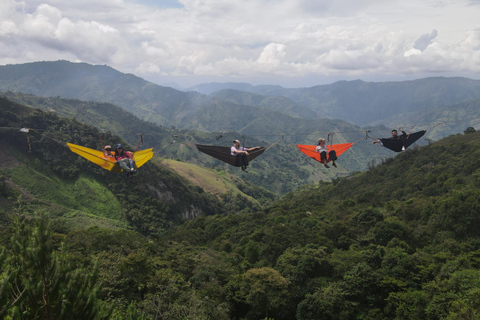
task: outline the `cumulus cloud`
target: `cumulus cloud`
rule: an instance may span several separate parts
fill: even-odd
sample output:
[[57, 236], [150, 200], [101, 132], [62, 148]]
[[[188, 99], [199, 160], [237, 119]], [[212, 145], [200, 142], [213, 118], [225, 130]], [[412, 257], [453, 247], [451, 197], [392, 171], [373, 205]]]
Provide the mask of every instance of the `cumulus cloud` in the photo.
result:
[[[443, 72], [447, 75], [467, 71], [478, 72], [480, 44], [478, 17], [480, 13], [479, 2], [470, 0], [426, 2], [410, 0], [392, 0], [387, 3], [381, 0], [310, 1], [304, 0], [248, 0], [236, 1], [214, 0], [170, 0], [161, 5], [150, 5], [151, 0], [28, 0], [5, 0], [0, 2], [0, 64], [20, 63], [32, 61], [64, 59], [99, 64], [107, 64], [121, 71], [159, 79], [167, 77], [235, 77], [250, 81], [258, 77], [265, 79], [270, 76], [273, 83], [278, 83], [279, 79], [300, 78], [306, 76], [358, 78], [391, 75], [400, 76]], [[433, 30], [432, 32], [423, 34], [418, 30]]]
[[285, 45], [281, 44], [274, 43], [270, 43], [264, 48], [257, 61], [260, 64], [270, 65], [274, 67], [278, 66], [284, 59], [286, 56], [285, 49]]

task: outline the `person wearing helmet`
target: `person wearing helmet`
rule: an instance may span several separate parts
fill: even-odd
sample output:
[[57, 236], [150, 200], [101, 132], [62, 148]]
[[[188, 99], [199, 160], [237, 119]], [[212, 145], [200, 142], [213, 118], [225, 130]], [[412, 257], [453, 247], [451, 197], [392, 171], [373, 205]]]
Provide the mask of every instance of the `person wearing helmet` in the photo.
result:
[[134, 169], [135, 163], [130, 154], [130, 152], [124, 150], [122, 144], [118, 143], [120, 144], [117, 144], [115, 150], [115, 154], [116, 164], [118, 164], [121, 168], [125, 170], [127, 174], [131, 174], [137, 171]]

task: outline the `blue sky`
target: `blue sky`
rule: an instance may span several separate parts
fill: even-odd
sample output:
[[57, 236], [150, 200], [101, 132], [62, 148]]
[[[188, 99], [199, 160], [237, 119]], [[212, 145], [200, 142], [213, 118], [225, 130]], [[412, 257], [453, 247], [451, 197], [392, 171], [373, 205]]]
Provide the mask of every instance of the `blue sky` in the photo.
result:
[[462, 76], [476, 79], [480, 77], [480, 1], [466, 0], [367, 0], [363, 1], [353, 0], [161, 0], [0, 0], [0, 65], [17, 64], [35, 61], [59, 59], [111, 66], [121, 72], [130, 73], [159, 84], [175, 83], [184, 88], [206, 82], [246, 82], [254, 84], [276, 84], [288, 87], [306, 87], [343, 80], [398, 81], [435, 76]]
[[158, 8], [183, 8], [183, 5], [178, 2], [179, 1], [173, 0], [129, 0], [126, 2], [134, 3], [145, 6], [149, 7]]

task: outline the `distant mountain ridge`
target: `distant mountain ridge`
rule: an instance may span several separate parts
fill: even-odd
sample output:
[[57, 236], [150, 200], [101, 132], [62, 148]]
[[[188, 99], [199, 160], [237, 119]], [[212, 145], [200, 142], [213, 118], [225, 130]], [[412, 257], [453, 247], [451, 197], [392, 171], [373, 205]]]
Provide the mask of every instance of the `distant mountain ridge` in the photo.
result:
[[202, 93], [208, 93], [214, 88], [221, 90], [232, 89], [237, 90], [241, 89], [255, 94], [280, 96], [288, 98], [295, 103], [313, 110], [320, 116], [339, 119], [358, 125], [372, 125], [385, 122], [389, 118], [399, 114], [421, 110], [427, 111], [440, 107], [445, 107], [473, 100], [480, 99], [480, 80], [475, 80], [464, 78], [454, 78], [436, 77], [408, 81], [394, 82], [367, 82], [359, 80], [349, 81], [341, 81], [326, 85], [321, 85], [308, 88], [283, 88], [279, 86], [261, 86], [243, 85], [236, 83], [212, 84], [199, 85], [193, 88]]
[[290, 116], [295, 117], [309, 119], [316, 119], [320, 116], [310, 109], [297, 104], [285, 97], [260, 95], [248, 92], [229, 89], [224, 89], [211, 94], [210, 96], [227, 101], [233, 102], [242, 105], [247, 105], [265, 107], [272, 110], [284, 113]]
[[57, 61], [53, 62], [39, 62], [15, 65], [0, 66], [0, 90], [28, 93], [45, 97], [52, 97], [57, 96], [74, 99], [112, 103], [139, 116], [143, 119], [165, 125], [169, 125], [182, 115], [195, 109], [196, 104], [204, 104], [207, 100], [203, 95], [196, 93], [185, 93], [174, 89], [153, 84], [131, 74], [124, 74], [108, 66], [96, 66], [83, 63], [73, 63], [66, 61]]
[[428, 78], [409, 81], [391, 82], [340, 81], [327, 85], [321, 85], [308, 88], [287, 88], [271, 85], [254, 85], [242, 83], [215, 83], [198, 85], [188, 90], [199, 90], [185, 92], [154, 84], [130, 74], [125, 74], [106, 66], [95, 66], [84, 63], [73, 63], [66, 61], [54, 61], [52, 62], [38, 62], [15, 65], [0, 66], [0, 91], [10, 91], [29, 93], [40, 96], [58, 96], [75, 99], [113, 103], [145, 120], [168, 126], [174, 125], [181, 128], [189, 128], [185, 118], [195, 116], [200, 108], [206, 108], [223, 103], [227, 99], [242, 105], [246, 103], [245, 97], [239, 100], [239, 93], [235, 93], [236, 97], [219, 91], [229, 89], [265, 96], [258, 105], [284, 112], [286, 100], [278, 99], [267, 102], [267, 97], [276, 97], [287, 98], [300, 109], [293, 111], [287, 108], [287, 114], [305, 117], [309, 109], [319, 117], [343, 120], [360, 126], [377, 124], [396, 115], [421, 110], [431, 110], [473, 100], [480, 99], [480, 81], [463, 78]]
[[230, 89], [233, 90], [261, 94], [276, 95], [275, 92], [281, 92], [286, 89], [284, 87], [277, 85], [254, 85], [246, 83], [241, 83], [229, 82], [223, 83], [214, 82], [208, 83], [201, 84], [187, 88], [185, 91], [196, 91], [205, 95], [209, 95], [218, 91]]

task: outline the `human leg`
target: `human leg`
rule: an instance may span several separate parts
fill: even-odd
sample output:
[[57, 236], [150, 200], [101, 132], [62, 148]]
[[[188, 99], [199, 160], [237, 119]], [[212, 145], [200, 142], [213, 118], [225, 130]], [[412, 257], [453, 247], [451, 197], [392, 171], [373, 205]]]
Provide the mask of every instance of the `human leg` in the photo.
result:
[[129, 162], [130, 171], [134, 172], [136, 171], [135, 168], [135, 161], [133, 159], [129, 159], [128, 158]]
[[130, 172], [131, 170], [130, 165], [130, 161], [128, 161], [132, 159], [122, 159], [115, 162], [121, 167], [121, 168], [127, 172]]
[[326, 168], [330, 168], [329, 167], [327, 164], [327, 153], [324, 151], [320, 153], [320, 159], [321, 161], [319, 162], [323, 163]]
[[332, 160], [332, 164], [335, 168], [336, 167], [336, 163], [334, 162], [338, 159], [337, 158], [335, 150], [331, 150], [330, 152], [329, 150], [329, 159]]
[[248, 161], [247, 155], [244, 153], [238, 153], [236, 157], [236, 165], [240, 166], [241, 167], [243, 171], [247, 171]]

